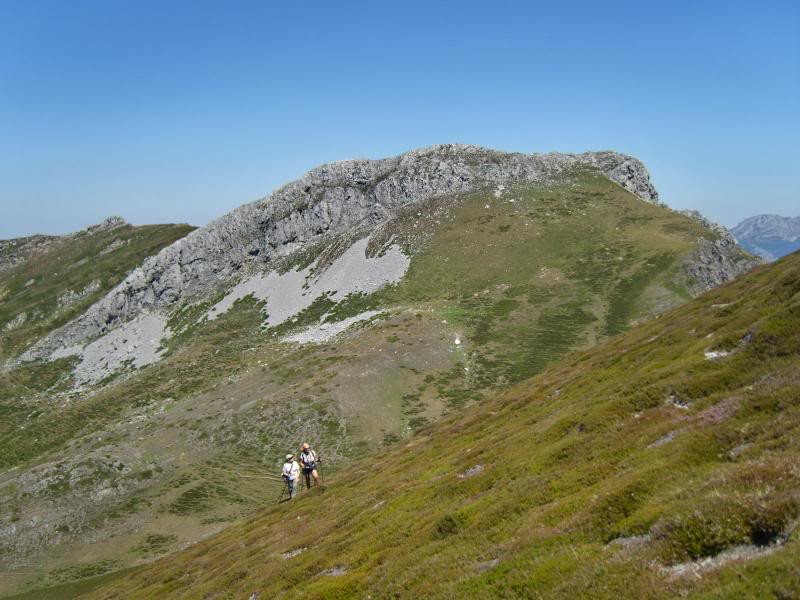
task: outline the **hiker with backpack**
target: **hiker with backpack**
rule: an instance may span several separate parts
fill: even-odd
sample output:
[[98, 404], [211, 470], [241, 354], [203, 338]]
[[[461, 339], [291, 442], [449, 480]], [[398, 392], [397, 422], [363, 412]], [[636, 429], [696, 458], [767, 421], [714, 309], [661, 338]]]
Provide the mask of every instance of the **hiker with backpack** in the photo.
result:
[[289, 499], [293, 499], [297, 492], [297, 481], [300, 471], [300, 467], [293, 454], [286, 454], [286, 461], [283, 466], [282, 470], [282, 474], [287, 486], [289, 494]]
[[307, 489], [310, 489], [312, 476], [315, 485], [320, 485], [320, 480], [317, 468], [317, 463], [321, 461], [321, 457], [316, 454], [308, 443], [303, 443], [299, 457], [300, 462], [302, 465], [302, 470], [305, 480]]

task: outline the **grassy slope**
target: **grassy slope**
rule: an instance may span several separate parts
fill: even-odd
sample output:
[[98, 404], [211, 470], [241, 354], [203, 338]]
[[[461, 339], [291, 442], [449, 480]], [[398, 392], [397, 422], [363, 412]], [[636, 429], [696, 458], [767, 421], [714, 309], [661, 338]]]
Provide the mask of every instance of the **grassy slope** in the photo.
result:
[[[298, 322], [261, 333], [259, 307], [247, 299], [212, 324], [195, 323], [209, 303], [188, 307], [173, 317], [172, 328], [184, 332], [171, 340], [168, 358], [81, 400], [65, 403], [54, 397], [46, 407], [40, 401], [69, 384], [69, 361], [29, 366], [2, 376], [4, 422], [0, 443], [0, 468], [73, 459], [97, 472], [87, 485], [104, 476], [106, 462], [117, 458], [133, 469], [110, 483], [135, 490], [117, 501], [90, 505], [91, 521], [78, 527], [67, 517], [56, 524], [71, 528], [58, 544], [43, 548], [34, 577], [37, 586], [57, 581], [62, 568], [75, 563], [101, 565], [111, 557], [122, 567], [143, 559], [135, 550], [153, 531], [173, 536], [164, 552], [196, 539], [251, 511], [276, 493], [270, 482], [255, 478], [273, 471], [280, 456], [300, 438], [311, 439], [337, 465], [399, 438], [440, 416], [531, 376], [574, 348], [583, 348], [685, 298], [679, 266], [699, 236], [711, 234], [685, 217], [641, 201], [600, 175], [584, 171], [560, 183], [509, 190], [499, 199], [490, 192], [413, 207], [385, 228], [413, 254], [411, 269], [403, 282], [369, 297], [350, 297], [333, 307], [321, 301], [300, 316]], [[326, 345], [299, 347], [279, 343], [279, 335], [315, 322], [329, 309], [341, 319], [369, 308], [386, 308], [392, 316], [382, 323]], [[23, 508], [5, 518], [25, 520], [54, 504], [81, 505], [81, 487], [54, 485], [53, 496], [23, 497], [0, 476], [0, 505]], [[110, 540], [88, 546], [80, 541], [87, 532], [116, 532]]]
[[[239, 598], [257, 590], [268, 598], [431, 597], [716, 597], [795, 597], [800, 590], [800, 542], [794, 532], [782, 546], [749, 561], [734, 562], [695, 577], [671, 577], [661, 568], [715, 554], [739, 543], [770, 544], [788, 534], [800, 513], [800, 472], [797, 468], [800, 432], [800, 254], [769, 265], [586, 352], [579, 353], [493, 399], [418, 432], [410, 442], [397, 445], [379, 459], [360, 461], [330, 479], [325, 495], [306, 494], [294, 503], [265, 508], [255, 517], [185, 551], [156, 562], [93, 594], [96, 598]], [[645, 534], [650, 535], [633, 550], [611, 540]], [[721, 360], [706, 360], [707, 350], [733, 351]], [[280, 555], [295, 549], [307, 549], [288, 560]], [[338, 577], [324, 572], [337, 566], [347, 571]], [[478, 464], [483, 470], [465, 477]]]
[[[194, 228], [187, 225], [149, 225], [137, 227], [125, 225], [109, 230], [89, 230], [55, 239], [43, 251], [33, 252], [24, 263], [0, 273], [0, 360], [17, 355], [34, 341], [79, 315], [121, 281], [127, 273], [148, 257], [190, 232]], [[58, 298], [70, 291], [78, 293], [97, 281], [97, 289], [72, 304], [59, 307]], [[24, 312], [28, 318], [23, 325], [9, 330], [3, 326]], [[102, 254], [114, 241], [119, 245]]]
[[[350, 345], [339, 343], [295, 349], [279, 343], [271, 334], [291, 331], [291, 326], [261, 335], [257, 310], [246, 301], [215, 325], [194, 324], [205, 305], [190, 308], [173, 319], [173, 329], [192, 323], [184, 333], [169, 342], [173, 351], [169, 359], [72, 406], [58, 415], [43, 415], [19, 430], [20, 422], [10, 419], [2, 440], [13, 453], [3, 453], [0, 467], [9, 467], [56, 449], [77, 431], [86, 432], [119, 417], [126, 407], [190, 396], [246, 371], [259, 371], [297, 397], [303, 390], [326, 402], [343, 402], [349, 393], [320, 392], [320, 386], [337, 373], [318, 369], [318, 364], [360, 366], [376, 348], [391, 354], [419, 353], [422, 346], [440, 346], [447, 357], [404, 369], [389, 403], [400, 405], [416, 398], [451, 408], [539, 372], [544, 365], [576, 347], [584, 347], [667, 304], [677, 304], [686, 293], [680, 288], [679, 264], [704, 230], [685, 217], [640, 201], [603, 177], [586, 175], [574, 185], [525, 188], [498, 200], [491, 193], [472, 196], [442, 212], [440, 202], [408, 212], [389, 226], [390, 232], [401, 232], [403, 244], [412, 249], [418, 225], [432, 229], [412, 260], [411, 271], [401, 284], [366, 298], [348, 298], [334, 308], [340, 319], [372, 307], [411, 309], [410, 317], [388, 322], [383, 338]], [[28, 408], [20, 401], [55, 392], [68, 383], [69, 360], [29, 366], [2, 375], [4, 411], [21, 413]], [[83, 281], [54, 289], [31, 285], [32, 302], [53, 302], [57, 294], [92, 280], [105, 263], [95, 260], [80, 267]], [[44, 256], [26, 266], [26, 272], [7, 275], [15, 283], [43, 270], [48, 258], [59, 261], [49, 267], [54, 274], [79, 257], [73, 251]], [[292, 326], [296, 329], [315, 322], [329, 307], [311, 308]], [[26, 296], [12, 292], [1, 306], [11, 315]], [[396, 434], [417, 414], [413, 408], [390, 429]], [[397, 358], [376, 370], [398, 369]], [[452, 343], [457, 334], [464, 343], [457, 350]], [[140, 239], [144, 232], [126, 234]], [[29, 329], [15, 335], [33, 335]]]
[[[574, 348], [587, 347], [603, 337], [623, 331], [634, 322], [687, 299], [680, 266], [700, 236], [712, 237], [711, 233], [682, 216], [636, 198], [601, 175], [589, 171], [579, 173], [565, 184], [509, 189], [499, 200], [490, 193], [469, 196], [446, 216], [422, 251], [416, 254], [406, 279], [383, 294], [386, 302], [431, 307], [463, 338], [464, 365], [471, 369], [469, 381], [453, 382], [449, 373], [439, 376], [436, 384], [457, 406], [463, 398], [475, 397], [475, 391], [496, 389], [529, 377]], [[415, 208], [420, 225], [437, 221], [438, 214]], [[409, 231], [409, 225], [400, 224], [399, 231]]]
[[[31, 252], [25, 262], [0, 274], [0, 360], [19, 354], [35, 340], [77, 316], [122, 280], [127, 273], [149, 256], [190, 232], [193, 228], [187, 225], [149, 225], [137, 227], [126, 225], [109, 230], [90, 230], [52, 240], [44, 250]], [[69, 389], [71, 382], [69, 375], [74, 359], [63, 359], [47, 363], [29, 363], [9, 372], [0, 374], [0, 468], [8, 468], [60, 447], [64, 441], [78, 435], [106, 412], [90, 403], [64, 411], [52, 409], [53, 396]], [[100, 283], [97, 289], [69, 306], [58, 309], [58, 298], [69, 291], [79, 292], [95, 281]], [[22, 312], [29, 316], [22, 326], [9, 330], [2, 327]], [[113, 243], [117, 244], [109, 251], [103, 252]]]

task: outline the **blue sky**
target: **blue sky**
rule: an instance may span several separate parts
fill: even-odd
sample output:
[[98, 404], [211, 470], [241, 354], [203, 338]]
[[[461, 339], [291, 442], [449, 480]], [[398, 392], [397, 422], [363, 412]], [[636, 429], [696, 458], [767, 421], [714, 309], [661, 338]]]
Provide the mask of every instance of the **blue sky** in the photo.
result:
[[646, 162], [664, 201], [676, 208], [694, 207], [728, 226], [759, 212], [800, 215], [800, 3], [795, 2], [393, 2], [291, 2], [243, 1], [1, 0], [0, 5], [0, 238], [75, 230], [115, 213], [135, 223], [186, 222], [201, 225], [241, 203], [261, 197], [319, 163], [346, 158], [388, 156], [435, 143], [462, 142], [521, 152], [613, 149], [636, 155]]

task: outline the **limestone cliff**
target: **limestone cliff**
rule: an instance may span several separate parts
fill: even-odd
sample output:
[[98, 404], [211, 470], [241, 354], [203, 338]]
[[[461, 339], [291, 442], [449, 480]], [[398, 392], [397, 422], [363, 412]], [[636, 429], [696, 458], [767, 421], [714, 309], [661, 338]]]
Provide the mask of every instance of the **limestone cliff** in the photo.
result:
[[[575, 154], [535, 154], [505, 153], [467, 145], [438, 145], [382, 160], [347, 160], [320, 166], [261, 200], [246, 204], [169, 246], [130, 273], [127, 278], [80, 317], [38, 342], [23, 355], [22, 360], [43, 358], [83, 344], [144, 313], [164, 310], [182, 300], [194, 300], [229, 284], [247, 264], [265, 265], [329, 234], [345, 232], [355, 227], [372, 227], [388, 220], [397, 209], [436, 197], [466, 193], [491, 186], [549, 181], [576, 167], [597, 168], [628, 191], [649, 202], [658, 202], [658, 195], [643, 164], [635, 158], [610, 151]], [[729, 246], [723, 245], [717, 254], [700, 253], [697, 260], [714, 262], [715, 275], [698, 283], [697, 288], [705, 288], [707, 282], [730, 279], [745, 268], [734, 261], [720, 261], [718, 254], [725, 255]]]

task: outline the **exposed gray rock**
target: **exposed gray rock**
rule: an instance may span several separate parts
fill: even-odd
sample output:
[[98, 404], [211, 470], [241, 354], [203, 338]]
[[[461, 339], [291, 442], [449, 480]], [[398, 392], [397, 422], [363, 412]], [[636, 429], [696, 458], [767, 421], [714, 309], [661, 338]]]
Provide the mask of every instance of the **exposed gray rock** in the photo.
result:
[[113, 230], [129, 224], [121, 217], [112, 215], [100, 223], [66, 235], [58, 236], [36, 234], [31, 236], [6, 240], [0, 240], [0, 272], [10, 269], [25, 262], [35, 253], [48, 249], [53, 245], [76, 236]]
[[72, 290], [68, 290], [57, 298], [57, 304], [58, 308], [63, 310], [72, 306], [100, 289], [100, 281], [95, 280], [82, 289], [77, 291]]
[[287, 560], [295, 557], [307, 550], [307, 547], [301, 547], [303, 548], [298, 548], [281, 554], [281, 557], [285, 560]]
[[674, 430], [669, 432], [652, 443], [647, 446], [648, 449], [652, 448], [656, 448], [666, 444], [672, 441], [680, 432], [676, 430]]
[[26, 323], [28, 317], [27, 313], [24, 312], [17, 315], [11, 320], [5, 323], [4, 328], [5, 331], [11, 331], [20, 327]]
[[698, 222], [721, 237], [728, 238], [732, 238], [731, 232], [727, 228], [720, 224], [709, 219], [696, 210], [690, 209], [684, 209], [676, 212]]
[[662, 572], [672, 578], [678, 578], [688, 576], [699, 578], [703, 573], [717, 569], [733, 562], [742, 562], [763, 557], [771, 554], [782, 547], [783, 541], [779, 539], [777, 543], [766, 546], [742, 545], [732, 547], [714, 556], [703, 558], [698, 560], [661, 567]]
[[494, 568], [500, 564], [500, 560], [497, 558], [489, 560], [480, 562], [476, 564], [476, 568], [477, 572], [482, 573]]
[[[650, 179], [649, 173], [641, 161], [632, 157], [625, 156], [612, 152], [600, 152], [596, 153], [587, 153], [594, 161], [594, 163], [614, 181], [630, 192], [643, 199], [658, 204], [658, 194]], [[619, 158], [623, 158], [622, 163]]]
[[[348, 160], [320, 166], [261, 200], [243, 206], [197, 230], [151, 257], [80, 317], [39, 341], [20, 358], [26, 360], [49, 357], [60, 348], [80, 346], [145, 312], [160, 312], [183, 300], [197, 300], [228, 284], [249, 265], [264, 267], [274, 260], [332, 233], [341, 233], [357, 227], [372, 227], [388, 220], [397, 209], [436, 197], [459, 194], [500, 185], [554, 180], [573, 167], [596, 167], [619, 185], [649, 202], [657, 202], [658, 197], [644, 165], [635, 158], [610, 151], [579, 154], [534, 154], [504, 153], [468, 145], [437, 145], [383, 160]], [[738, 272], [728, 257], [729, 246], [711, 244], [698, 258], [700, 263], [694, 271], [702, 278], [700, 287], [723, 281]]]
[[100, 223], [95, 225], [90, 226], [78, 233], [86, 232], [89, 233], [94, 233], [113, 230], [130, 224], [121, 216], [109, 216]]
[[103, 255], [111, 253], [120, 248], [130, 245], [130, 239], [124, 240], [117, 238], [106, 247], [100, 251], [99, 255]]
[[410, 260], [397, 245], [393, 245], [377, 256], [367, 257], [369, 238], [363, 238], [352, 245], [323, 271], [317, 261], [305, 269], [280, 274], [273, 271], [266, 275], [256, 274], [239, 282], [222, 300], [210, 309], [207, 317], [212, 320], [227, 311], [238, 300], [250, 295], [259, 300], [268, 302], [265, 308], [267, 314], [266, 325], [273, 326], [280, 324], [308, 307], [323, 294], [337, 302], [351, 294], [370, 294], [388, 284], [400, 281], [408, 268]]
[[483, 464], [478, 464], [466, 470], [463, 474], [459, 474], [456, 476], [460, 479], [470, 478], [477, 475], [483, 472], [484, 468]]
[[98, 531], [92, 524], [92, 519], [103, 506], [107, 507], [146, 485], [148, 479], [141, 474], [151, 465], [135, 451], [126, 457], [126, 463], [132, 463], [136, 470], [119, 460], [105, 456], [99, 450], [89, 452], [82, 456], [42, 464], [20, 473], [15, 477], [4, 474], [5, 491], [4, 502], [16, 506], [16, 518], [12, 520], [0, 519], [0, 558], [4, 568], [41, 551], [46, 546], [61, 543], [78, 534], [96, 536], [98, 540], [112, 535], [112, 531]]
[[671, 392], [665, 401], [665, 405], [674, 407], [683, 410], [687, 410], [689, 407], [689, 402], [686, 398], [682, 397], [675, 392]]
[[25, 262], [29, 257], [33, 253], [44, 249], [54, 242], [61, 239], [55, 236], [36, 235], [28, 237], [5, 240], [0, 240], [0, 272], [13, 268]]
[[367, 321], [381, 314], [381, 311], [366, 311], [360, 314], [331, 323], [323, 322], [317, 325], [309, 327], [304, 330], [285, 337], [284, 340], [288, 342], [293, 342], [301, 344], [313, 344], [326, 342], [335, 338], [355, 324]]
[[751, 269], [761, 263], [760, 259], [742, 252], [733, 237], [728, 232], [727, 235], [722, 235], [713, 241], [705, 238], [698, 238], [697, 249], [690, 258], [686, 265], [689, 290], [694, 296], [720, 285]]
[[52, 358], [61, 358], [74, 355], [79, 357], [80, 361], [74, 370], [73, 375], [76, 385], [95, 384], [129, 364], [132, 368], [139, 368], [157, 361], [163, 353], [162, 340], [170, 338], [171, 333], [165, 321], [157, 314], [143, 313], [103, 336], [94, 340], [85, 346], [62, 347], [53, 351]]

